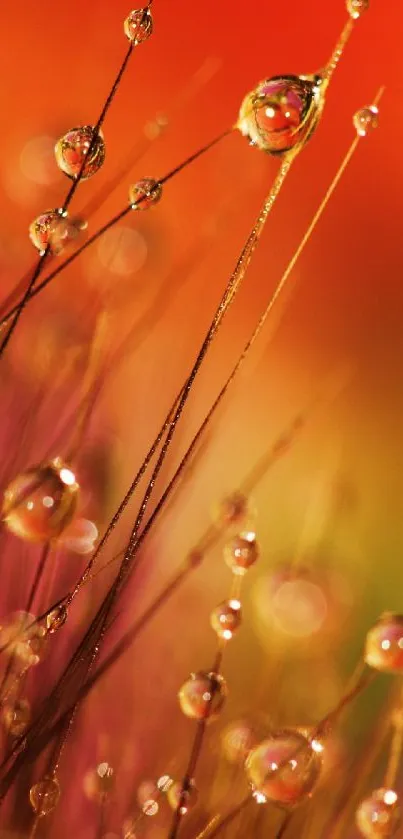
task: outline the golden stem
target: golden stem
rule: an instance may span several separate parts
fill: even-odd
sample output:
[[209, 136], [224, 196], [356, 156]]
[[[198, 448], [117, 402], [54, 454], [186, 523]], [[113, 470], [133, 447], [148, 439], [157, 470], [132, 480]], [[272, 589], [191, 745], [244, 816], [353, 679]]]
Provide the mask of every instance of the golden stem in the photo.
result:
[[399, 768], [400, 761], [403, 748], [403, 726], [396, 726], [393, 733], [390, 750], [389, 758], [385, 775], [384, 787], [387, 789], [393, 789], [395, 784]]
[[214, 816], [206, 826], [194, 839], [207, 839], [214, 827], [219, 823], [220, 819], [220, 814]]
[[234, 575], [231, 588], [230, 599], [240, 600], [241, 590], [242, 589], [243, 577], [239, 575]]
[[37, 829], [39, 825], [39, 817], [35, 815], [29, 835], [28, 839], [33, 839], [36, 835]]
[[[259, 322], [239, 361], [237, 369], [238, 370], [247, 354], [259, 335], [269, 315], [283, 292], [291, 274], [295, 266], [313, 234], [324, 212], [351, 160], [362, 138], [358, 136], [356, 136], [342, 161], [338, 170], [308, 227], [278, 284]], [[375, 99], [375, 103], [379, 102], [385, 89], [382, 86], [379, 90]], [[279, 322], [279, 315], [275, 325], [277, 326]]]
[[346, 46], [353, 32], [355, 21], [350, 17], [344, 28], [328, 61], [320, 75], [326, 88], [330, 81], [335, 71]]

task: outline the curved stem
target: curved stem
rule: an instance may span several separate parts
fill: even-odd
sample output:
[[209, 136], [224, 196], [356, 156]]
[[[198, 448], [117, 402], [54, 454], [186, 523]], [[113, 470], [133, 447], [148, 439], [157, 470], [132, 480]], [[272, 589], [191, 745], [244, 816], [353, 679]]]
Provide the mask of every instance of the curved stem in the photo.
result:
[[[186, 795], [189, 789], [193, 779], [201, 753], [207, 724], [213, 709], [214, 698], [218, 688], [217, 683], [210, 680], [209, 699], [207, 703], [204, 717], [198, 723], [186, 771], [182, 781], [181, 791], [177, 807], [174, 813], [170, 831], [168, 835], [168, 839], [176, 839], [184, 812], [184, 808], [186, 801]], [[223, 649], [219, 648], [211, 669], [212, 674], [219, 674], [221, 667], [223, 653]]]
[[[62, 213], [67, 210], [78, 187], [82, 179], [87, 158], [91, 153], [98, 138], [98, 134], [118, 88], [133, 49], [133, 45], [131, 42], [129, 47], [114, 83], [102, 109], [94, 130], [92, 136], [89, 148], [87, 154], [83, 159], [79, 172], [68, 192], [63, 204]], [[13, 335], [24, 310], [28, 302], [32, 295], [36, 281], [43, 268], [51, 249], [49, 244], [43, 253], [40, 257], [30, 279], [26, 290], [20, 302], [14, 309], [15, 315], [9, 328], [0, 345], [0, 358], [1, 358]]]
[[[25, 305], [42, 291], [58, 276], [79, 257], [82, 253], [119, 222], [134, 209], [138, 207], [145, 201], [147, 196], [140, 196], [135, 205], [130, 204], [101, 227], [93, 236], [88, 239], [72, 254], [65, 260], [41, 282], [34, 288], [31, 282], [28, 291], [21, 300], [10, 309], [0, 320], [0, 326], [5, 325], [10, 318], [16, 313], [18, 314], [20, 307]], [[199, 158], [206, 153], [223, 139], [233, 133], [232, 128], [223, 132], [207, 144], [198, 150], [157, 181], [157, 185], [162, 186]], [[37, 278], [37, 274], [33, 280]]]

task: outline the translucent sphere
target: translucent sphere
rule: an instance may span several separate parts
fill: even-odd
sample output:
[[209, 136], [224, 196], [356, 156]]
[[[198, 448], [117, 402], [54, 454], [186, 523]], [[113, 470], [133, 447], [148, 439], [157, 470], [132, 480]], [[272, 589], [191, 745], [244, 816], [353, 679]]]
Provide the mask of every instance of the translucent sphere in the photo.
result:
[[48, 634], [53, 634], [59, 631], [63, 627], [67, 620], [68, 616], [68, 611], [66, 607], [62, 604], [51, 611], [47, 615], [45, 620], [46, 630]]
[[59, 253], [63, 248], [62, 240], [64, 236], [59, 234], [65, 230], [64, 221], [61, 210], [56, 209], [46, 211], [38, 216], [31, 224], [29, 228], [29, 236], [34, 246], [43, 254], [49, 245], [53, 253]]
[[403, 616], [390, 614], [382, 615], [375, 625], [369, 632], [366, 639], [365, 654], [366, 663], [371, 667], [379, 671], [391, 673], [403, 673]]
[[17, 699], [16, 701], [5, 704], [2, 710], [2, 720], [5, 728], [11, 736], [18, 737], [24, 733], [28, 727], [31, 717], [30, 703], [24, 699]]
[[60, 787], [57, 780], [54, 776], [53, 778], [45, 778], [33, 786], [31, 787], [29, 795], [31, 805], [37, 816], [44, 817], [53, 811], [57, 806], [60, 796]]
[[178, 810], [180, 804], [180, 813], [185, 816], [196, 804], [198, 796], [198, 792], [193, 780], [192, 780], [182, 792], [183, 787], [182, 782], [175, 782], [169, 789], [167, 796], [169, 804], [174, 811]]
[[166, 794], [174, 783], [173, 779], [168, 775], [163, 775], [158, 779], [157, 783], [157, 787], [160, 792]]
[[222, 676], [213, 673], [201, 672], [191, 674], [189, 679], [182, 686], [178, 694], [179, 703], [182, 711], [188, 717], [195, 720], [212, 719], [218, 716], [224, 704], [227, 694], [227, 689], [225, 681]]
[[89, 771], [84, 778], [84, 789], [85, 793], [90, 800], [101, 802], [112, 793], [114, 785], [114, 771], [108, 762], [102, 762], [94, 769]]
[[310, 78], [289, 75], [274, 77], [259, 84], [256, 89], [247, 95], [242, 104], [239, 116], [238, 127], [242, 134], [250, 139], [251, 144], [270, 154], [282, 154], [295, 148], [308, 140], [316, 126], [321, 112], [322, 102], [320, 94], [320, 77]]
[[153, 21], [150, 9], [148, 7], [138, 10], [133, 10], [126, 19], [124, 23], [124, 32], [127, 37], [135, 46], [146, 41], [151, 35], [153, 31]]
[[130, 187], [129, 194], [129, 201], [133, 210], [144, 210], [148, 209], [159, 202], [162, 196], [162, 187], [156, 179], [146, 178], [139, 181]]
[[361, 109], [355, 113], [353, 120], [354, 125], [359, 136], [363, 137], [378, 127], [379, 121], [379, 112], [377, 107], [372, 105], [373, 106], [368, 106]]
[[328, 606], [324, 593], [319, 586], [309, 580], [297, 579], [285, 581], [274, 594], [271, 606], [273, 618], [277, 628], [287, 635], [300, 638], [306, 638], [311, 637], [322, 629], [327, 616]]
[[398, 796], [393, 790], [379, 789], [373, 792], [368, 798], [361, 802], [356, 812], [356, 824], [361, 834], [368, 839], [376, 839], [376, 837], [393, 837], [401, 824], [401, 814], [398, 802]]
[[68, 176], [73, 179], [77, 178], [85, 161], [85, 165], [81, 177], [82, 180], [87, 180], [99, 171], [105, 160], [105, 145], [103, 137], [100, 132], [87, 158], [93, 135], [93, 127], [87, 125], [69, 130], [56, 144], [55, 149], [55, 156], [58, 167]]
[[226, 640], [230, 640], [235, 632], [240, 628], [242, 620], [241, 604], [237, 599], [232, 599], [223, 602], [216, 607], [211, 614], [211, 626], [219, 638]]
[[298, 731], [304, 735], [310, 742], [312, 749], [320, 755], [322, 762], [320, 778], [318, 780], [318, 786], [328, 782], [329, 778], [333, 776], [335, 771], [340, 770], [346, 758], [345, 743], [333, 730], [333, 734], [319, 735], [315, 726], [298, 727]]
[[321, 761], [320, 754], [314, 750], [309, 741], [303, 734], [292, 730], [277, 733], [264, 741], [250, 752], [245, 765], [248, 778], [256, 792], [264, 795], [266, 799], [284, 805], [295, 806], [305, 797], [311, 793], [319, 777], [321, 768]]
[[243, 494], [238, 491], [236, 491], [223, 499], [219, 505], [218, 516], [220, 524], [225, 527], [234, 524], [238, 524], [244, 520], [248, 513], [248, 499]]
[[153, 798], [146, 800], [142, 806], [142, 812], [148, 817], [152, 817], [158, 814], [159, 810], [159, 804], [157, 800]]
[[71, 520], [75, 511], [78, 492], [78, 487], [73, 472], [58, 458], [45, 464], [28, 470], [21, 474], [10, 483], [4, 494], [2, 513], [2, 518], [9, 531], [23, 539], [34, 542], [50, 541], [58, 537]]
[[64, 548], [69, 551], [83, 555], [90, 553], [95, 549], [95, 542], [98, 538], [99, 533], [97, 527], [92, 521], [82, 518], [75, 518], [67, 528], [63, 532], [62, 538], [59, 540], [59, 544]]
[[222, 742], [223, 752], [225, 757], [229, 763], [237, 764], [244, 763], [247, 756], [255, 744], [256, 740], [254, 732], [251, 727], [247, 722], [240, 721], [232, 724], [225, 729], [222, 738]]
[[227, 566], [237, 575], [244, 575], [252, 565], [254, 565], [258, 558], [258, 548], [255, 533], [252, 531], [243, 533], [238, 536], [227, 545], [224, 551], [224, 556]]
[[36, 218], [31, 224], [29, 228], [29, 235], [33, 245], [43, 254], [48, 247], [52, 253], [57, 255], [61, 253], [69, 242], [73, 241], [87, 227], [87, 223], [83, 220], [78, 218], [70, 219], [60, 210], [55, 209], [46, 211]]
[[350, 15], [353, 19], [358, 19], [361, 15], [363, 13], [368, 10], [369, 6], [369, 0], [347, 0], [346, 4], [347, 6], [347, 10]]
[[0, 650], [5, 654], [19, 661], [23, 669], [33, 666], [39, 663], [44, 652], [46, 644], [46, 631], [43, 626], [36, 622], [35, 616], [29, 613], [20, 611], [13, 614], [6, 618], [0, 627]]

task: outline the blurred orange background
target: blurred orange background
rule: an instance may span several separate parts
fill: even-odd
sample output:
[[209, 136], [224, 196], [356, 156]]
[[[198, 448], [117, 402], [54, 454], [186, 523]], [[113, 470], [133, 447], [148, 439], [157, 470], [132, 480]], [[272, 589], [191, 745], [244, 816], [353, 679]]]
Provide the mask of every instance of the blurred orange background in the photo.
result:
[[[231, 690], [223, 723], [250, 712], [271, 712], [281, 724], [312, 722], [332, 705], [359, 654], [365, 632], [383, 608], [401, 610], [403, 519], [401, 359], [402, 355], [401, 138], [403, 128], [401, 52], [403, 9], [397, 2], [375, 2], [358, 23], [330, 88], [322, 123], [287, 180], [237, 300], [209, 354], [179, 428], [158, 492], [164, 487], [242, 349], [355, 135], [351, 116], [385, 85], [378, 130], [363, 140], [291, 278], [292, 291], [278, 319], [271, 321], [216, 419], [167, 512], [146, 544], [144, 568], [133, 588], [115, 637], [163, 586], [209, 524], [215, 504], [234, 488], [301, 411], [307, 410], [307, 426], [252, 493], [262, 558], [246, 583], [244, 628], [229, 651], [225, 672]], [[88, 481], [85, 512], [101, 529], [126, 490], [191, 366], [239, 253], [279, 164], [252, 147], [236, 132], [166, 185], [161, 203], [149, 212], [130, 214], [111, 236], [93, 246], [26, 309], [11, 347], [1, 387], [6, 420], [2, 437], [7, 459], [18, 447], [11, 413], [15, 400], [22, 415], [40, 397], [22, 452], [14, 452], [19, 469], [43, 458], [57, 431], [64, 454], [72, 431], [60, 426], [61, 405], [74, 411], [98, 312], [108, 312], [99, 364], [131, 332], [125, 359], [107, 377], [80, 460]], [[160, 177], [234, 122], [243, 96], [261, 79], [278, 74], [315, 72], [325, 63], [347, 18], [342, 0], [244, 4], [207, 0], [201, 4], [154, 0], [155, 32], [148, 43], [136, 50], [104, 126], [107, 160], [98, 176], [80, 186], [74, 203], [78, 215], [133, 153], [133, 169], [88, 221], [90, 234], [128, 203], [128, 185], [145, 176]], [[16, 3], [0, 11], [4, 47], [0, 55], [2, 130], [0, 137], [0, 276], [4, 298], [36, 259], [26, 232], [37, 213], [61, 204], [69, 184], [50, 158], [51, 143], [72, 126], [94, 123], [126, 49], [122, 23], [129, 10], [124, 2]], [[95, 817], [93, 805], [84, 802], [81, 777], [100, 759], [108, 759], [121, 773], [108, 829], [116, 833], [139, 781], [183, 768], [193, 729], [177, 709], [175, 693], [189, 671], [208, 666], [215, 646], [208, 611], [227, 595], [231, 578], [217, 549], [149, 628], [84, 708], [62, 771], [64, 796], [55, 825], [59, 835], [87, 836]], [[339, 627], [324, 646], [291, 645], [271, 634], [255, 603], [262, 602], [270, 568], [297, 555], [318, 573], [341, 573], [348, 594]], [[16, 542], [9, 539], [3, 609], [22, 608], [21, 573], [31, 574], [29, 557], [11, 553]], [[353, 747], [374, 720], [383, 690], [374, 688], [351, 735]], [[55, 595], [72, 583], [82, 560], [55, 558]], [[102, 576], [77, 608], [77, 625], [105, 588]], [[313, 679], [331, 687], [313, 709], [308, 689]], [[157, 141], [146, 141], [157, 113], [168, 122]], [[113, 543], [122, 547], [136, 505]], [[206, 747], [205, 769], [216, 756], [213, 733]], [[164, 819], [143, 835], [165, 836]]]

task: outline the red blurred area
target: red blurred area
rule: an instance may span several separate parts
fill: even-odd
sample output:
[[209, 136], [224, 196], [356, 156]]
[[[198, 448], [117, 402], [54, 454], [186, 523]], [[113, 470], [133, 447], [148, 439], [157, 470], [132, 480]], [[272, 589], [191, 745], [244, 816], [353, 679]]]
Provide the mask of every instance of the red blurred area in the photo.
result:
[[[299, 708], [306, 718], [296, 720], [291, 697], [307, 675], [308, 684], [320, 672], [323, 678], [322, 710], [340, 677], [335, 668], [351, 666], [367, 626], [382, 608], [400, 608], [403, 484], [401, 473], [402, 356], [401, 139], [403, 129], [401, 52], [403, 9], [400, 4], [375, 1], [357, 25], [331, 85], [322, 124], [291, 172], [270, 220], [244, 287], [204, 367], [177, 436], [163, 479], [168, 479], [251, 332], [354, 137], [352, 118], [355, 110], [371, 102], [383, 84], [379, 129], [363, 140], [292, 276], [293, 292], [281, 318], [263, 338], [201, 448], [195, 463], [145, 550], [147, 568], [133, 587], [115, 636], [163, 586], [208, 525], [215, 501], [236, 487], [295, 415], [309, 407], [318, 392], [327, 394], [317, 410], [309, 409], [307, 429], [254, 490], [262, 562], [251, 573], [252, 582], [267, 574], [271, 565], [299, 554], [344, 573], [357, 598], [347, 644], [313, 652], [307, 663], [296, 651], [274, 704], [278, 720], [311, 725], [304, 683]], [[32, 420], [25, 452], [32, 462], [42, 458], [58, 428], [60, 403], [74, 405], [98, 314], [107, 311], [103, 348], [112, 351], [130, 334], [121, 363], [106, 380], [88, 441], [96, 452], [86, 477], [87, 453], [82, 456], [87, 502], [81, 514], [96, 519], [100, 530], [130, 482], [195, 357], [226, 282], [279, 164], [235, 133], [166, 185], [161, 203], [147, 212], [128, 215], [116, 237], [92, 248], [27, 308], [12, 346], [2, 388], [5, 414], [27, 410], [37, 392], [44, 401]], [[137, 149], [144, 147], [145, 126], [160, 113], [169, 125], [89, 220], [89, 235], [127, 204], [129, 184], [144, 177], [159, 177], [235, 122], [243, 95], [265, 76], [318, 71], [328, 57], [347, 18], [343, 0], [252, 4], [153, 0], [155, 34], [136, 51], [105, 123], [106, 164], [97, 177], [81, 185], [74, 202], [78, 215]], [[4, 49], [0, 54], [2, 131], [0, 137], [0, 274], [2, 298], [7, 296], [36, 259], [26, 231], [35, 215], [61, 204], [70, 182], [41, 156], [40, 177], [35, 179], [25, 145], [37, 137], [57, 138], [74, 126], [94, 123], [126, 50], [122, 21], [130, 10], [122, 0], [32, 4], [16, 1], [0, 11]], [[81, 792], [84, 775], [99, 759], [115, 763], [122, 773], [116, 798], [123, 818], [138, 783], [182, 767], [193, 729], [180, 715], [174, 695], [191, 670], [209, 666], [215, 641], [209, 626], [209, 610], [228, 595], [230, 576], [217, 549], [149, 629], [83, 710], [63, 770], [65, 827], [58, 821], [59, 834], [85, 836], [95, 814]], [[260, 711], [287, 664], [254, 627], [248, 585], [243, 628], [228, 655], [227, 675], [231, 695], [224, 721]], [[16, 552], [16, 577], [8, 567], [2, 607], [22, 608], [18, 581], [30, 573], [29, 558]], [[71, 565], [53, 568], [57, 589], [70, 584], [82, 562], [75, 557]], [[101, 577], [78, 609], [76, 625], [82, 625], [104, 585]], [[8, 471], [27, 466], [22, 448], [10, 465], [10, 439], [5, 434]], [[204, 765], [216, 758], [216, 742], [211, 735]], [[128, 526], [114, 542], [120, 547]]]

